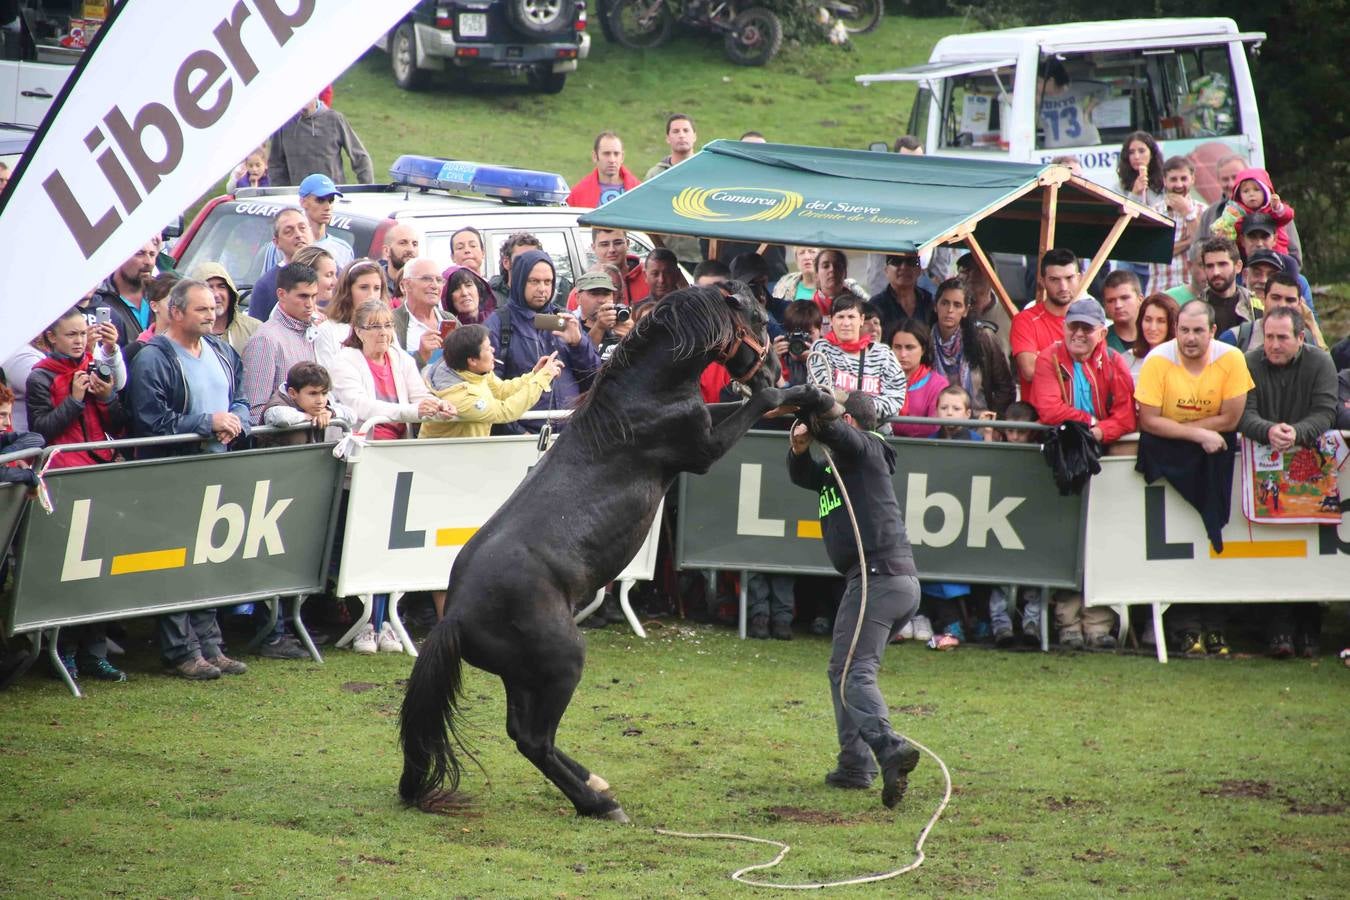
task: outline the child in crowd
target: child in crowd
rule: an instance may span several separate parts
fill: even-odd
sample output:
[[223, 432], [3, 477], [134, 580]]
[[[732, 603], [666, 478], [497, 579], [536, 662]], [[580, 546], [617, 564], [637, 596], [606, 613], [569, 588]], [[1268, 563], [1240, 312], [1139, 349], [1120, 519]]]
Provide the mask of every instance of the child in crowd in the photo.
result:
[[249, 154], [241, 166], [242, 172], [236, 171], [237, 176], [233, 186], [237, 188], [270, 186], [270, 181], [267, 174], [267, 151], [265, 147], [260, 147]]
[[[921, 592], [924, 602], [928, 606], [934, 633], [927, 643], [930, 648], [942, 651], [953, 650], [966, 640], [962, 618], [963, 604], [971, 596], [970, 584], [921, 581]], [[970, 396], [962, 386], [950, 385], [937, 394], [936, 417], [947, 419], [973, 419]], [[941, 439], [981, 441], [980, 435], [967, 426], [941, 426], [936, 437]], [[988, 622], [978, 621], [971, 635], [977, 640], [987, 637], [990, 630]]]
[[279, 446], [341, 440], [343, 435], [341, 429], [328, 427], [335, 418], [355, 425], [356, 415], [331, 396], [331, 378], [327, 369], [316, 362], [303, 361], [296, 364], [289, 370], [285, 383], [278, 388], [263, 410], [263, 425], [281, 427], [312, 425], [311, 431], [295, 431], [273, 438], [270, 445]]
[[[1021, 621], [1022, 642], [1028, 646], [1039, 645], [1040, 624], [1042, 603], [1040, 587], [1022, 586], [1015, 589], [1022, 608]], [[1001, 585], [990, 588], [989, 605], [990, 622], [996, 644], [1002, 647], [1010, 646], [1014, 639], [1007, 592]], [[1038, 419], [1036, 411], [1031, 405], [1021, 401], [1011, 403], [1004, 415], [1004, 420], [1033, 423]], [[995, 439], [1010, 443], [1037, 443], [1037, 432], [1029, 429], [1008, 429], [995, 432]]]
[[1242, 229], [1243, 221], [1247, 215], [1259, 212], [1269, 214], [1274, 220], [1277, 227], [1275, 235], [1275, 250], [1283, 255], [1288, 253], [1289, 242], [1287, 226], [1294, 220], [1295, 214], [1293, 208], [1284, 203], [1274, 189], [1269, 175], [1264, 169], [1252, 168], [1239, 172], [1229, 201], [1212, 226], [1212, 234], [1237, 241]]

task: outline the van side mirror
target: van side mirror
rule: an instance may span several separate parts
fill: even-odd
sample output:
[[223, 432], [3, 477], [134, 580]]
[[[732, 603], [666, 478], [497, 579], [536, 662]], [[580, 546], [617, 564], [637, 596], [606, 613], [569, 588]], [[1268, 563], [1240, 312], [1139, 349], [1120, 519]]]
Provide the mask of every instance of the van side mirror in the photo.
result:
[[867, 149], [872, 152], [880, 152], [884, 153], [890, 151], [890, 145], [884, 141], [874, 141], [869, 144]]

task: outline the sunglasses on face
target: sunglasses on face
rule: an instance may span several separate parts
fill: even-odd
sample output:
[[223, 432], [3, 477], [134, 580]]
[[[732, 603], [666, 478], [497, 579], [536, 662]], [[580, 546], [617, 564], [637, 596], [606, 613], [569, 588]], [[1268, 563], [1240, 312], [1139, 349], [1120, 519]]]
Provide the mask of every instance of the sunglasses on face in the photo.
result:
[[905, 267], [919, 268], [921, 264], [917, 257], [903, 257], [893, 256], [887, 258], [887, 264], [898, 268]]

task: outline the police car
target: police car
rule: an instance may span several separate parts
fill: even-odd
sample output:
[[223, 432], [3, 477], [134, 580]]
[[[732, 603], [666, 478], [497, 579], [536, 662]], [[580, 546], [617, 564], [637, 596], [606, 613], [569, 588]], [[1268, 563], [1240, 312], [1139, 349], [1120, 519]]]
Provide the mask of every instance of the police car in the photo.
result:
[[[467, 225], [479, 229], [485, 240], [485, 278], [497, 274], [500, 249], [511, 234], [524, 231], [534, 234], [553, 258], [559, 275], [571, 281], [594, 262], [589, 229], [577, 226], [577, 218], [587, 210], [564, 206], [570, 187], [560, 174], [406, 154], [393, 163], [389, 184], [339, 186], [343, 196], [336, 201], [328, 231], [351, 244], [357, 257], [381, 258], [384, 234], [397, 223], [412, 223], [423, 235], [420, 254], [448, 265], [451, 261], [450, 241], [453, 234]], [[281, 209], [300, 206], [295, 187], [244, 188], [209, 201], [172, 249], [179, 271], [188, 272], [202, 262], [218, 262], [227, 269], [241, 291], [248, 290], [261, 274], [264, 248], [272, 239], [272, 219]], [[643, 259], [654, 245], [646, 234], [629, 233], [630, 251]]]

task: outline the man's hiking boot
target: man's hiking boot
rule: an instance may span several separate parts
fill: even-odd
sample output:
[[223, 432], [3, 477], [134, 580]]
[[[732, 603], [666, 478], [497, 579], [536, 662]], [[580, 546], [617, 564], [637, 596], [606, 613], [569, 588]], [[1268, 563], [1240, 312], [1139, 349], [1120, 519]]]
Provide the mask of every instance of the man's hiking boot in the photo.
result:
[[921, 755], [918, 749], [906, 743], [881, 764], [881, 772], [883, 780], [882, 801], [887, 808], [895, 808], [903, 797], [907, 787], [907, 775], [916, 768]]

